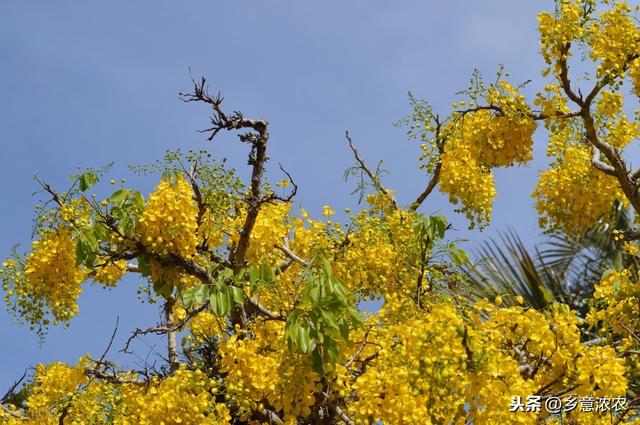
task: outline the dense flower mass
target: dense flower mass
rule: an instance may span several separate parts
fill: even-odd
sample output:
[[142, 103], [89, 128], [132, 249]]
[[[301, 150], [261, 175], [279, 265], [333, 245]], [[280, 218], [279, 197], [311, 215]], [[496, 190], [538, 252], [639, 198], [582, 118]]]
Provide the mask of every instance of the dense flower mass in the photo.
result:
[[440, 190], [448, 194], [451, 203], [462, 203], [462, 210], [472, 222], [489, 223], [495, 191], [492, 170], [496, 167], [507, 167], [516, 164], [524, 164], [532, 159], [532, 137], [537, 125], [530, 115], [530, 108], [517, 89], [505, 81], [501, 81], [495, 86], [490, 86], [485, 95], [488, 106], [481, 107], [455, 112], [451, 120], [439, 131], [445, 141], [440, 160], [442, 165], [440, 184]]
[[[6, 302], [15, 314], [40, 332], [51, 322], [67, 322], [78, 312], [77, 301], [85, 278], [111, 288], [128, 272], [142, 277], [138, 292], [142, 300], [160, 304], [161, 321], [154, 326], [137, 328], [121, 352], [130, 353], [142, 337], [151, 351], [120, 367], [109, 359], [109, 349], [99, 357], [83, 356], [76, 365], [57, 363], [36, 366], [29, 380], [0, 399], [0, 425], [326, 424], [367, 425], [640, 424], [640, 248], [636, 236], [640, 206], [640, 173], [623, 155], [640, 137], [639, 113], [627, 116], [632, 83], [640, 94], [640, 34], [634, 12], [626, 3], [606, 0], [558, 0], [555, 12], [538, 15], [542, 55], [549, 67], [542, 72], [548, 79], [530, 107], [519, 87], [507, 83], [501, 68], [494, 83], [485, 84], [477, 72], [448, 117], [441, 118], [428, 104], [411, 98], [414, 113], [406, 120], [422, 142], [421, 168], [429, 174], [430, 181], [409, 207], [381, 182], [382, 169], [369, 169], [352, 146], [357, 162], [345, 175], [361, 177], [355, 192], [363, 202], [356, 212], [345, 208], [346, 219], [328, 204], [308, 212], [292, 200], [298, 187], [289, 175], [274, 186], [265, 180], [267, 121], [245, 119], [241, 113], [223, 114], [221, 101], [207, 96], [203, 81], [187, 99], [213, 104], [213, 131], [242, 129], [241, 141], [250, 145], [251, 183], [246, 187], [224, 166], [203, 161], [208, 155], [168, 153], [165, 161], [151, 168], [164, 176], [146, 201], [138, 191], [122, 187], [100, 202], [85, 193], [100, 177], [94, 171], [78, 176], [64, 196], [42, 184], [51, 199], [39, 206], [31, 251], [7, 259], [0, 270]], [[554, 245], [551, 262], [541, 267], [526, 255], [500, 268], [490, 257], [507, 256], [490, 248], [485, 258], [470, 261], [445, 216], [422, 214], [424, 201], [437, 186], [474, 224], [487, 225], [495, 196], [494, 169], [530, 163], [537, 122], [545, 124], [551, 166], [541, 173], [533, 194], [542, 229], [565, 234], [567, 244]], [[587, 50], [580, 58], [593, 64], [596, 74], [590, 79], [570, 78], [568, 61], [577, 46]], [[575, 255], [565, 262], [564, 252], [586, 247], [588, 263], [582, 273], [574, 273]], [[499, 279], [489, 275], [481, 284], [471, 278], [470, 270], [486, 260]], [[549, 400], [563, 403], [563, 411], [551, 411]], [[635, 207], [636, 218], [621, 213]]]
[[559, 4], [559, 13], [555, 15], [548, 12], [539, 13], [538, 17], [540, 38], [542, 55], [548, 65], [556, 63], [556, 59], [566, 53], [564, 51], [566, 44], [583, 36], [584, 32], [583, 24], [580, 20], [584, 18], [583, 10], [580, 6], [579, 1], [561, 1]]
[[4, 282], [4, 288], [7, 292], [5, 298], [9, 304], [14, 299], [18, 314], [24, 318], [34, 327], [43, 322], [49, 323], [49, 313], [56, 323], [67, 321], [78, 313], [77, 299], [82, 290], [81, 284], [86, 276], [85, 271], [76, 264], [76, 248], [69, 229], [62, 227], [55, 230], [48, 230], [41, 232], [40, 239], [33, 242], [31, 252], [23, 265], [11, 259], [3, 264], [4, 268], [0, 275]]
[[600, 19], [594, 20], [589, 29], [589, 44], [591, 48], [590, 55], [594, 61], [599, 61], [599, 66], [597, 72], [597, 78], [606, 75], [617, 76], [624, 72], [630, 57], [637, 56], [640, 49], [640, 32], [634, 21], [631, 9], [626, 2], [615, 2], [613, 8], [602, 13]]
[[191, 425], [209, 425], [228, 424], [231, 418], [227, 406], [216, 402], [217, 387], [215, 381], [208, 377], [198, 369], [194, 371], [181, 368], [171, 376], [161, 381], [153, 380], [148, 385], [130, 384], [123, 386], [121, 393], [122, 406], [117, 407], [121, 410], [120, 418], [115, 422], [124, 425], [152, 425], [164, 423], [171, 423]]
[[101, 258], [103, 259], [98, 259], [95, 274], [93, 278], [96, 282], [106, 286], [115, 286], [126, 272], [127, 260], [120, 260], [114, 261], [107, 258]]
[[599, 219], [607, 217], [611, 211], [613, 203], [618, 200], [626, 203], [626, 199], [619, 188], [619, 184], [614, 177], [603, 174], [591, 165], [591, 153], [588, 147], [578, 144], [572, 144], [566, 148], [563, 155], [551, 168], [540, 175], [539, 182], [532, 196], [536, 199], [536, 207], [540, 215], [540, 227], [554, 227], [570, 233], [577, 233], [594, 225]]
[[176, 253], [188, 258], [194, 256], [198, 242], [197, 233], [198, 226], [197, 222], [198, 210], [191, 185], [185, 177], [181, 176], [173, 180], [167, 177], [159, 183], [153, 193], [149, 195], [146, 208], [139, 220], [137, 229], [140, 236], [140, 242], [153, 252], [165, 256], [172, 253]]
[[456, 204], [461, 203], [463, 211], [470, 221], [489, 222], [492, 210], [492, 206], [495, 195], [495, 185], [493, 175], [490, 168], [481, 164], [470, 149], [463, 144], [450, 146], [441, 156], [442, 166], [440, 181], [440, 190], [448, 194], [450, 202]]

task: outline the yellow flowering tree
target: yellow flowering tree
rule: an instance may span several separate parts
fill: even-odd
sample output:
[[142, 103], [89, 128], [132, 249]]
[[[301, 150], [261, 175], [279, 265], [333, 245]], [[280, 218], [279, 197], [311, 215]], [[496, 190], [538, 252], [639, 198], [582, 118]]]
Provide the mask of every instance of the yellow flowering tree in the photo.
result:
[[[364, 206], [342, 224], [331, 219], [336, 212], [328, 205], [318, 219], [292, 204], [298, 186], [283, 168], [284, 179], [273, 185], [264, 178], [270, 134], [268, 121], [225, 112], [221, 97], [208, 95], [204, 78], [182, 100], [208, 105], [212, 113], [209, 141], [222, 131], [236, 132], [249, 150], [250, 179], [246, 182], [204, 152], [171, 153], [154, 169], [163, 172], [156, 188], [147, 196], [123, 184], [103, 200], [87, 195], [87, 191], [105, 178], [106, 170], [91, 170], [74, 177], [70, 188], [63, 193], [40, 180], [46, 201], [38, 207], [33, 246], [27, 253], [15, 252], [2, 265], [0, 276], [8, 309], [43, 337], [49, 326], [67, 323], [76, 313], [84, 281], [114, 287], [129, 273], [142, 276], [141, 297], [161, 301], [163, 320], [154, 326], [134, 330], [122, 351], [131, 351], [131, 342], [141, 335], [161, 335], [166, 341], [165, 365], [152, 370], [126, 370], [103, 356], [83, 356], [76, 365], [58, 363], [37, 366], [30, 381], [20, 389], [14, 387], [0, 401], [0, 423], [13, 424], [502, 424], [570, 423], [575, 424], [639, 423], [640, 279], [635, 269], [612, 270], [603, 275], [585, 318], [561, 303], [533, 309], [520, 296], [499, 295], [490, 300], [471, 297], [461, 267], [470, 260], [448, 238], [446, 217], [421, 215], [419, 208], [437, 186], [476, 225], [488, 225], [494, 196], [493, 169], [528, 163], [532, 158], [533, 135], [541, 123], [546, 130], [551, 167], [542, 173], [533, 194], [542, 227], [577, 234], [606, 219], [614, 203], [640, 212], [640, 171], [631, 169], [623, 151], [639, 137], [638, 112], [630, 119], [627, 106], [640, 95], [640, 30], [633, 10], [623, 1], [559, 0], [555, 12], [538, 15], [542, 55], [547, 64], [545, 88], [530, 103], [500, 69], [496, 82], [486, 85], [477, 73], [448, 116], [439, 115], [425, 102], [410, 98], [414, 109], [407, 119], [410, 135], [422, 139], [421, 167], [430, 175], [422, 192], [405, 206], [382, 183], [379, 171], [369, 168], [346, 134], [357, 164], [348, 173], [361, 176]], [[570, 79], [569, 62], [576, 48], [594, 69], [592, 77], [578, 86]], [[633, 228], [614, 236], [629, 255], [638, 256], [640, 232]], [[379, 300], [381, 309], [365, 314], [357, 307], [364, 300]]]

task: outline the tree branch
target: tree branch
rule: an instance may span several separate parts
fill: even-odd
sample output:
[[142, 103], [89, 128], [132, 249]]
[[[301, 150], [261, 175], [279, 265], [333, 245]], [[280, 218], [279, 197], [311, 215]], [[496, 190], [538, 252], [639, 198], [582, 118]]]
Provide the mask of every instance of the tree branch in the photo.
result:
[[353, 153], [356, 160], [362, 169], [368, 176], [378, 191], [387, 197], [392, 204], [395, 209], [399, 209], [397, 202], [388, 190], [383, 187], [377, 176], [373, 173], [360, 156], [357, 150], [354, 145], [351, 137], [348, 131], [345, 131], [346, 138], [349, 146]]
[[234, 265], [234, 271], [238, 272], [244, 266], [246, 254], [250, 239], [250, 235], [254, 226], [263, 200], [261, 186], [265, 163], [268, 159], [266, 152], [269, 136], [267, 120], [257, 120], [244, 118], [241, 112], [236, 111], [231, 115], [227, 115], [221, 107], [223, 99], [220, 94], [215, 97], [209, 95], [206, 88], [206, 80], [203, 76], [199, 83], [192, 79], [194, 88], [192, 93], [180, 93], [180, 98], [186, 102], [202, 102], [211, 106], [213, 113], [210, 119], [213, 126], [201, 131], [210, 133], [208, 140], [212, 140], [221, 129], [229, 131], [243, 129], [252, 130], [256, 133], [245, 133], [239, 135], [240, 141], [251, 145], [251, 151], [249, 155], [248, 164], [252, 166], [252, 170], [249, 193], [247, 197], [247, 213], [236, 248], [230, 253], [230, 260]]
[[442, 166], [441, 157], [444, 151], [445, 139], [441, 139], [441, 124], [438, 117], [435, 117], [436, 124], [435, 135], [435, 139], [438, 150], [438, 159], [432, 176], [425, 189], [410, 206], [410, 211], [416, 211], [430, 194], [438, 183]]
[[594, 146], [593, 149], [593, 154], [591, 160], [592, 165], [599, 170], [608, 175], [616, 177], [617, 176], [615, 168], [610, 165], [605, 163], [601, 161], [601, 153], [599, 149]]
[[[0, 410], [6, 414], [7, 415], [20, 420], [25, 420], [28, 418], [27, 417], [17, 412], [10, 409], [2, 404], [0, 404]], [[0, 418], [2, 418], [2, 415], [0, 415]]]
[[309, 267], [309, 263], [308, 261], [303, 259], [293, 252], [288, 246], [286, 239], [285, 238], [285, 243], [282, 245], [274, 245], [275, 247], [276, 248], [283, 252], [289, 259], [300, 264], [305, 267]]

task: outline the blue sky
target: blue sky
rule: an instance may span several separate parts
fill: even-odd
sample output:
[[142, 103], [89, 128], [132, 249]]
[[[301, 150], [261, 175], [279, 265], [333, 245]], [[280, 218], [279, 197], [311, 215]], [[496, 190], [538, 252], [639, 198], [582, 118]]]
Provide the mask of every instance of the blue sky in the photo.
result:
[[[28, 247], [36, 186], [32, 179], [34, 172], [57, 187], [64, 187], [67, 176], [79, 167], [97, 167], [115, 160], [114, 178], [124, 177], [147, 193], [156, 182], [156, 176], [136, 177], [127, 172], [127, 163], [151, 163], [169, 149], [209, 149], [218, 157], [226, 157], [246, 176], [246, 152], [233, 136], [223, 135], [212, 144], [195, 131], [208, 125], [206, 108], [178, 101], [177, 91], [190, 89], [188, 66], [195, 76], [206, 75], [212, 88], [222, 90], [228, 110], [241, 109], [247, 116], [267, 118], [271, 123], [270, 176], [279, 180], [277, 162], [282, 163], [300, 186], [298, 201], [313, 215], [320, 216], [322, 205], [329, 204], [337, 210], [355, 206], [356, 200], [349, 195], [354, 185], [342, 182], [342, 172], [353, 162], [344, 140], [345, 128], [351, 132], [359, 151], [372, 165], [381, 158], [390, 172], [384, 183], [395, 190], [401, 203], [410, 203], [424, 187], [427, 178], [417, 169], [418, 146], [392, 123], [408, 113], [407, 91], [427, 100], [445, 115], [456, 92], [465, 87], [474, 66], [491, 78], [501, 62], [516, 83], [538, 78], [543, 62], [537, 51], [536, 13], [553, 7], [552, 1], [475, 0], [435, 1], [330, 0], [321, 2], [298, 1], [95, 1], [75, 2], [63, 0], [52, 2], [5, 1], [0, 3], [0, 127], [2, 207], [0, 211], [0, 257], [4, 257], [17, 242]], [[27, 327], [15, 325], [4, 309], [0, 309], [0, 336], [4, 348], [0, 357], [0, 394], [25, 368], [38, 362], [73, 361], [87, 352], [98, 356], [106, 345], [118, 315], [121, 319], [113, 355], [134, 327], [152, 325], [158, 318], [157, 307], [139, 304], [135, 299], [136, 279], [127, 279], [117, 288], [108, 292], [88, 285], [80, 300], [80, 313], [67, 329], [52, 329], [43, 346]], [[452, 236], [474, 238], [467, 248], [512, 225], [529, 242], [538, 237], [537, 220], [530, 197], [538, 171], [546, 164], [543, 141], [539, 134], [535, 160], [529, 166], [497, 171], [497, 196], [492, 227], [483, 233], [467, 232], [465, 218], [453, 215], [445, 197], [436, 192], [423, 206], [423, 211], [448, 213], [457, 231]], [[137, 345], [143, 356], [159, 341], [146, 340]], [[140, 358], [115, 356], [134, 366]], [[529, 95], [540, 88], [539, 82], [526, 87]]]

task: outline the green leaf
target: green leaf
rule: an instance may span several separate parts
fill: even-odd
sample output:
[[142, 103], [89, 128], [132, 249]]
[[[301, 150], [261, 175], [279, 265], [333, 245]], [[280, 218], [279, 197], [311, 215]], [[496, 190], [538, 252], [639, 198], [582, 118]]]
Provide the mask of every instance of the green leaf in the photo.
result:
[[76, 262], [78, 265], [82, 264], [89, 268], [93, 268], [96, 260], [98, 248], [98, 243], [92, 228], [81, 233], [80, 234], [76, 242]]
[[540, 291], [543, 295], [544, 299], [547, 304], [551, 304], [554, 300], [554, 296], [553, 295], [546, 287], [542, 285], [538, 285]]
[[148, 256], [144, 255], [143, 255], [138, 258], [138, 267], [142, 276], [146, 277], [151, 276], [151, 270], [150, 268]]
[[324, 275], [328, 280], [332, 275], [332, 270], [330, 262], [325, 258], [324, 257], [320, 259], [320, 261], [321, 265]]
[[122, 215], [118, 223], [118, 228], [119, 232], [125, 235], [129, 234], [129, 231], [132, 230], [134, 224], [129, 215]]
[[79, 265], [84, 264], [87, 258], [87, 252], [86, 245], [82, 243], [79, 239], [76, 243], [76, 265]]
[[320, 310], [320, 313], [324, 323], [324, 325], [334, 329], [338, 329], [338, 324], [334, 315], [328, 311], [326, 310]]
[[103, 241], [107, 240], [107, 239], [109, 235], [109, 230], [106, 225], [102, 222], [100, 221], [96, 221], [93, 226], [93, 232], [96, 237], [97, 240]]
[[223, 285], [216, 291], [211, 294], [209, 299], [211, 311], [215, 314], [219, 316], [223, 316], [229, 312], [230, 312], [233, 304], [232, 296], [228, 286]]
[[326, 356], [328, 361], [332, 363], [336, 362], [339, 359], [340, 351], [339, 347], [337, 343], [334, 339], [330, 338], [325, 341], [324, 345]]
[[112, 194], [110, 198], [109, 198], [111, 203], [115, 206], [122, 208], [125, 202], [129, 197], [131, 193], [131, 190], [122, 188], [117, 190]]
[[312, 364], [314, 371], [323, 376], [325, 372], [324, 369], [323, 360], [322, 355], [318, 346], [316, 346], [312, 352]]
[[301, 352], [305, 354], [309, 353], [312, 344], [312, 340], [310, 336], [309, 328], [305, 326], [297, 325], [297, 338], [298, 346]]
[[351, 327], [348, 321], [344, 320], [342, 320], [339, 327], [341, 338], [342, 336], [343, 341], [348, 342], [349, 340], [349, 336], [351, 328]]
[[137, 211], [137, 212], [141, 214], [144, 211], [145, 207], [145, 202], [144, 198], [139, 191], [134, 191], [131, 200], [132, 205]]
[[200, 284], [186, 289], [182, 293], [182, 301], [185, 307], [189, 307], [195, 305], [199, 305], [203, 304], [206, 298], [207, 293], [205, 285]]
[[236, 304], [243, 304], [244, 302], [244, 292], [241, 288], [233, 286], [230, 287], [231, 290], [233, 302]]
[[96, 183], [97, 183], [98, 179], [97, 175], [93, 172], [91, 171], [87, 171], [79, 176], [79, 189], [83, 192], [87, 190], [91, 187]]
[[264, 263], [263, 262], [260, 266], [260, 280], [268, 284], [272, 284], [275, 280], [275, 276], [272, 269], [268, 264]]
[[347, 309], [348, 314], [349, 313], [351, 320], [357, 323], [358, 324], [360, 324], [364, 322], [362, 315], [358, 309], [350, 305]]
[[456, 265], [460, 265], [461, 266], [467, 263], [469, 260], [468, 254], [463, 250], [458, 248], [454, 245], [451, 245], [451, 249], [450, 254], [452, 260]]
[[155, 282], [154, 282], [153, 286], [154, 292], [158, 295], [163, 297], [167, 299], [171, 296], [173, 292], [174, 286], [172, 283], [165, 282], [164, 280], [159, 280]]
[[252, 267], [249, 272], [249, 284], [250, 282], [249, 289], [250, 295], [253, 295], [255, 288], [257, 283], [260, 278], [260, 270], [255, 268], [256, 267]]

